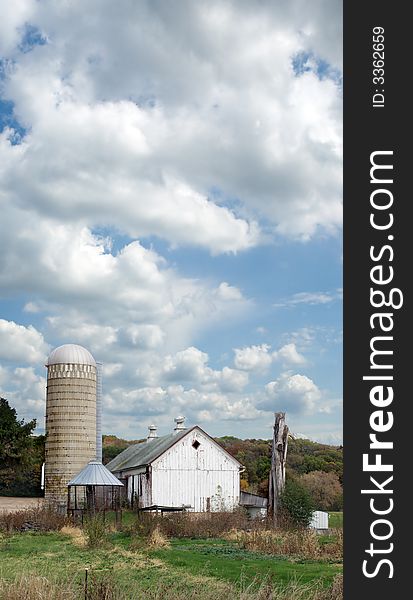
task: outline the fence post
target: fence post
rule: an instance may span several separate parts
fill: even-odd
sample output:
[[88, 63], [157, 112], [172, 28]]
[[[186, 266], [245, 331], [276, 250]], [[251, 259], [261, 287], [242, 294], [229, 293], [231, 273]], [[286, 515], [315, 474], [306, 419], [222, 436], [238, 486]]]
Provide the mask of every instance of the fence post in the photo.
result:
[[88, 570], [86, 567], [85, 572], [85, 576], [84, 593], [84, 599], [87, 600], [88, 596]]

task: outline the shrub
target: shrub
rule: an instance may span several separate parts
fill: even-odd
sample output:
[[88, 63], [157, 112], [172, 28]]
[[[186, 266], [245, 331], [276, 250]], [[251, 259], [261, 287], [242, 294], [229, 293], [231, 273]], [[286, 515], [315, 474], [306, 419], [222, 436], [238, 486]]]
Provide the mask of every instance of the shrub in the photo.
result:
[[309, 527], [315, 507], [312, 498], [307, 490], [295, 480], [287, 480], [285, 488], [280, 498], [281, 504], [281, 510], [291, 523], [292, 526], [299, 527]]
[[100, 514], [95, 514], [97, 515], [85, 517], [83, 524], [83, 529], [86, 540], [87, 546], [90, 548], [96, 548], [100, 546], [104, 545], [107, 540], [107, 529], [106, 524], [102, 515]]

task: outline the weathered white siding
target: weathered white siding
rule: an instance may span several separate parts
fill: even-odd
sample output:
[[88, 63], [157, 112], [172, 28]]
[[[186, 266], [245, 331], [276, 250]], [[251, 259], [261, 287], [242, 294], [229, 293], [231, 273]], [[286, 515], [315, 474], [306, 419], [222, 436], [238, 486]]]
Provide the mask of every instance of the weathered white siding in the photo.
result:
[[[239, 502], [240, 482], [239, 463], [200, 431], [195, 429], [178, 442], [152, 463], [152, 504], [179, 507], [187, 504], [194, 512], [231, 510], [238, 506]], [[199, 443], [197, 449], [192, 445]]]
[[129, 501], [132, 501], [132, 495], [134, 506], [137, 501], [139, 507], [146, 507], [152, 505], [151, 481], [150, 470], [142, 472], [140, 470], [135, 472], [133, 471], [127, 475], [128, 487], [128, 497]]

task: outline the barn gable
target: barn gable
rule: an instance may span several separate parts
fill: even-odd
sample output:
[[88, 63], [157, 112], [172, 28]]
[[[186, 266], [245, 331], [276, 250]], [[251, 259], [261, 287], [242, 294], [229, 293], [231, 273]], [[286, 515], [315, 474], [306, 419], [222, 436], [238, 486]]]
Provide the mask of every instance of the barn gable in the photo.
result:
[[177, 439], [157, 457], [152, 462], [152, 468], [158, 470], [171, 468], [204, 469], [208, 470], [218, 468], [221, 470], [234, 470], [238, 471], [242, 466], [240, 462], [231, 455], [210, 436], [198, 426], [196, 426], [187, 431]]

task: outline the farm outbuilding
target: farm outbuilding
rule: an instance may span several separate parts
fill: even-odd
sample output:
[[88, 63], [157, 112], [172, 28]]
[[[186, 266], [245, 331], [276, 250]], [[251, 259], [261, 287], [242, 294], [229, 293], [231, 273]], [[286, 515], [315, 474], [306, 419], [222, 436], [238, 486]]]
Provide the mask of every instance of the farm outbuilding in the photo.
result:
[[259, 495], [243, 491], [240, 491], [240, 506], [242, 506], [246, 509], [247, 513], [250, 518], [259, 518], [263, 519], [267, 516], [268, 506], [268, 499]]
[[312, 517], [310, 524], [310, 528], [318, 530], [324, 530], [328, 529], [329, 525], [329, 517], [328, 512], [322, 511], [314, 511]]
[[69, 515], [75, 516], [79, 516], [85, 513], [93, 514], [100, 511], [113, 510], [118, 511], [120, 507], [120, 489], [123, 485], [101, 462], [93, 460], [89, 462], [68, 484], [67, 510]]
[[107, 464], [107, 468], [127, 486], [127, 496], [131, 504], [142, 509], [164, 510], [173, 509], [180, 510], [184, 509], [196, 512], [230, 511], [239, 506], [240, 494], [240, 476], [243, 466], [202, 429], [198, 425], [186, 430], [183, 418], [177, 418], [175, 430], [170, 434], [160, 437], [156, 437], [156, 429], [153, 425], [149, 429], [149, 435], [146, 441], [129, 447]]

